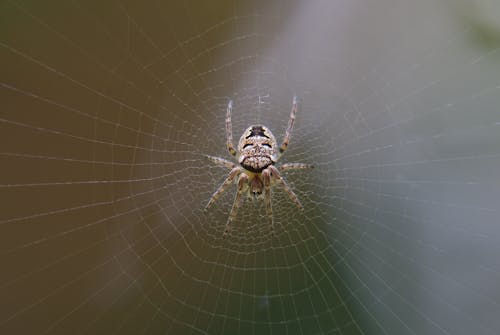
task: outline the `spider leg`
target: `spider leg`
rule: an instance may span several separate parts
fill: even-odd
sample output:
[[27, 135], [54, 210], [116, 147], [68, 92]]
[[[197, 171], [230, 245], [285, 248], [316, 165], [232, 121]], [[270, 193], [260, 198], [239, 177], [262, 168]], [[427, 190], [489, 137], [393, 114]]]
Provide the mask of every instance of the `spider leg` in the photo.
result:
[[243, 171], [239, 176], [237, 192], [236, 193], [232, 208], [228, 218], [224, 232], [222, 237], [226, 237], [230, 231], [232, 227], [232, 223], [236, 217], [238, 210], [241, 206], [243, 201], [242, 195], [244, 191], [248, 185], [248, 177]]
[[271, 232], [271, 235], [274, 235], [274, 227], [273, 220], [271, 190], [271, 174], [268, 168], [262, 171], [263, 182], [264, 184], [264, 196], [266, 207], [266, 211], [268, 218], [270, 228]]
[[283, 141], [279, 149], [280, 153], [282, 153], [287, 149], [289, 142], [291, 134], [295, 120], [295, 116], [298, 108], [298, 100], [296, 96], [294, 96], [293, 99], [292, 107], [288, 124]]
[[270, 170], [271, 175], [278, 183], [288, 195], [291, 201], [294, 202], [297, 207], [301, 210], [303, 210], [303, 207], [299, 200], [297, 196], [292, 190], [281, 176], [277, 168], [271, 165], [271, 166], [268, 167], [269, 172]]
[[310, 164], [302, 163], [286, 163], [282, 165], [279, 168], [280, 171], [295, 170], [310, 169], [314, 168], [314, 165]]
[[235, 164], [223, 158], [214, 156], [206, 155], [204, 156], [217, 165], [223, 167], [229, 168], [231, 169], [235, 167]]
[[231, 119], [232, 107], [233, 103], [232, 100], [230, 100], [227, 107], [226, 118], [225, 123], [226, 121], [226, 132], [227, 148], [230, 154], [234, 156], [236, 156], [236, 151], [234, 147], [232, 133], [232, 124]]
[[215, 192], [210, 199], [208, 203], [205, 207], [206, 211], [218, 198], [225, 190], [231, 183], [239, 172], [241, 172], [241, 168], [239, 167], [234, 167], [230, 172], [228, 176]]

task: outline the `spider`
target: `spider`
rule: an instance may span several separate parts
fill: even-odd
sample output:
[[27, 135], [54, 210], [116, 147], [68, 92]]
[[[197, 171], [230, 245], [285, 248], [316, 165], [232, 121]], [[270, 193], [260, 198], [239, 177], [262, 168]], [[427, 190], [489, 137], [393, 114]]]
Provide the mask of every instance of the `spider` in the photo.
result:
[[297, 97], [294, 96], [289, 120], [282, 144], [278, 148], [276, 138], [266, 126], [260, 125], [252, 125], [244, 131], [240, 139], [236, 150], [233, 144], [231, 117], [233, 102], [229, 101], [226, 113], [226, 142], [229, 153], [237, 159], [237, 164], [220, 157], [206, 155], [208, 159], [220, 166], [231, 169], [227, 177], [211, 197], [204, 210], [208, 210], [231, 183], [236, 182], [237, 190], [231, 210], [225, 226], [223, 237], [226, 237], [230, 230], [244, 199], [243, 195], [247, 194], [249, 198], [261, 199], [265, 201], [267, 216], [272, 236], [274, 233], [274, 229], [271, 198], [271, 187], [276, 184], [280, 186], [285, 191], [292, 202], [302, 211], [303, 207], [297, 196], [288, 185], [281, 175], [280, 171], [303, 169], [312, 169], [313, 165], [302, 163], [287, 163], [277, 167], [275, 165], [288, 146], [298, 107]]

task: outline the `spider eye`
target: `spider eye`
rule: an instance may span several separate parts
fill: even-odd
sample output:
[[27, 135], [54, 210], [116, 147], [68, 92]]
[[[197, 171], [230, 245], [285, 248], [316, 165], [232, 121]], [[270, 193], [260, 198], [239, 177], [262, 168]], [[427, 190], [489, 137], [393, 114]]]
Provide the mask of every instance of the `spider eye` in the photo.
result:
[[244, 149], [250, 146], [252, 146], [252, 144], [250, 143], [248, 143], [244, 145], [243, 148]]
[[267, 143], [263, 143], [262, 145], [266, 147], [271, 148], [271, 145]]

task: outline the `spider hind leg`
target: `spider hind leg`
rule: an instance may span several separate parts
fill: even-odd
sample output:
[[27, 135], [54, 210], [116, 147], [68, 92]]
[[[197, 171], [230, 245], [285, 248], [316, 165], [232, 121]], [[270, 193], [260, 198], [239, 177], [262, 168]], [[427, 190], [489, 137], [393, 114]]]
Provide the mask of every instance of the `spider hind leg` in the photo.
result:
[[228, 103], [226, 114], [226, 121], [225, 119], [226, 127], [226, 145], [227, 149], [232, 156], [236, 156], [237, 153], [233, 143], [232, 131], [232, 127], [231, 116], [233, 103], [231, 99]]
[[299, 108], [299, 102], [297, 96], [295, 96], [294, 95], [288, 124], [287, 129], [286, 129], [283, 141], [280, 147], [279, 146], [279, 151], [281, 154], [285, 152], [288, 147], [291, 135], [295, 121], [297, 111]]

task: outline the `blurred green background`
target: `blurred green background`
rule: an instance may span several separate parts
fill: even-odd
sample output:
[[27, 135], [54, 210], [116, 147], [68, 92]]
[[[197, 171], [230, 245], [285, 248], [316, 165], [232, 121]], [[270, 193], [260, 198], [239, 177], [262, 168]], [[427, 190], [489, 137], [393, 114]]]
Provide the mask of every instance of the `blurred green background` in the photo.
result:
[[[0, 142], [0, 334], [499, 334], [500, 326], [499, 200], [500, 196], [500, 7], [491, 1], [397, 1], [393, 0], [281, 1], [8, 1], [0, 3], [1, 89]], [[306, 207], [299, 213], [278, 188], [272, 193], [276, 235], [270, 237], [263, 204], [247, 201], [239, 213], [231, 238], [223, 240], [222, 234], [235, 192], [232, 188], [205, 214], [203, 208], [228, 171], [209, 163], [204, 154], [230, 158], [225, 149], [224, 110], [229, 99], [234, 99], [233, 130], [235, 141], [249, 124], [265, 124], [281, 141], [295, 93], [302, 101], [290, 146], [281, 161], [315, 164], [315, 170], [285, 173], [285, 177]]]

